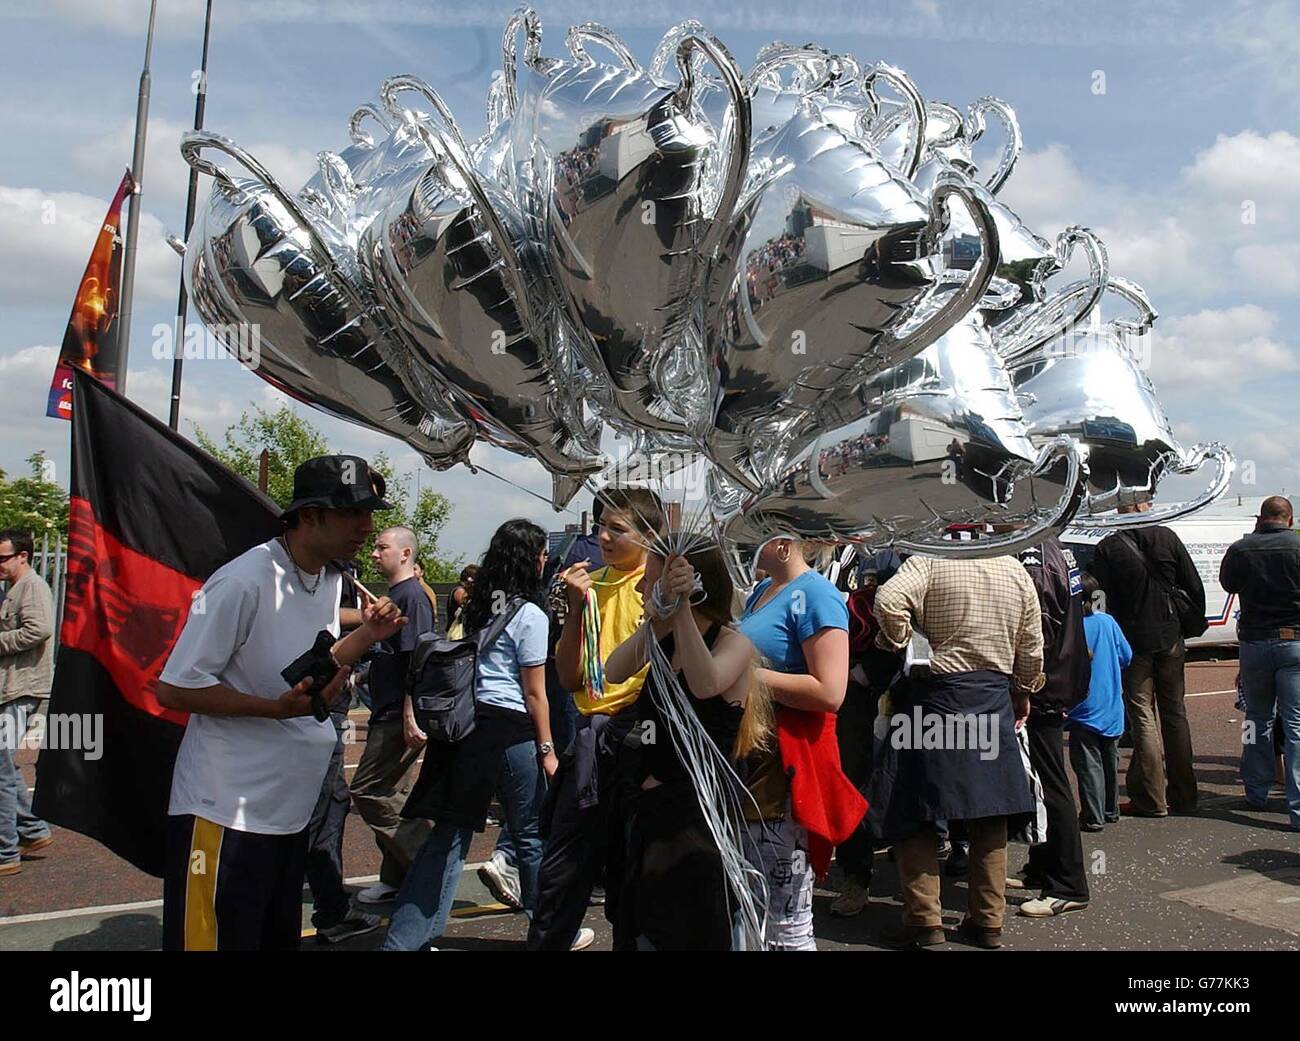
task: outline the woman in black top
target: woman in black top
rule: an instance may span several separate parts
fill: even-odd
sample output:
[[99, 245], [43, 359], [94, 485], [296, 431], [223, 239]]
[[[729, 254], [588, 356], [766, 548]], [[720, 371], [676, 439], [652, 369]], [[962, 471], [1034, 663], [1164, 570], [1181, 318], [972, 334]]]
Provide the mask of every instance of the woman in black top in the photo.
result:
[[[638, 753], [631, 757], [633, 786], [622, 931], [645, 950], [731, 949], [733, 936], [732, 913], [718, 847], [706, 823], [691, 776], [679, 756], [680, 736], [659, 706], [678, 696], [653, 667], [637, 700], [638, 724], [628, 739], [639, 744]], [[606, 681], [619, 683], [639, 672], [650, 659], [651, 634], [667, 658], [692, 711], [721, 756], [733, 764], [771, 739], [771, 706], [764, 687], [754, 683], [754, 648], [747, 638], [731, 627], [733, 587], [719, 551], [710, 549], [684, 556], [649, 553], [639, 590], [646, 604], [646, 620], [636, 633], [613, 651], [605, 665]]]

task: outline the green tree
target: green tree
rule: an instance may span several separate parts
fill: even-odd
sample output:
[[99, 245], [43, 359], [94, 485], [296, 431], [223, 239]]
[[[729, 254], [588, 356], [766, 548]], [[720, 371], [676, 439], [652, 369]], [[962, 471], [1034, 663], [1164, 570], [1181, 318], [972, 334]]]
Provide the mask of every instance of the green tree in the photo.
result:
[[9, 480], [4, 472], [0, 470], [0, 528], [15, 527], [30, 530], [39, 544], [42, 534], [66, 536], [68, 520], [68, 495], [58, 484], [49, 479], [50, 469], [44, 451], [38, 451], [27, 459], [32, 476]]
[[284, 405], [273, 413], [254, 405], [254, 414], [243, 413], [238, 423], [227, 428], [220, 446], [200, 428], [195, 427], [195, 436], [200, 446], [230, 469], [255, 485], [258, 481], [260, 456], [264, 448], [269, 452], [267, 495], [282, 506], [292, 501], [293, 475], [298, 465], [310, 458], [331, 453], [324, 436], [308, 421]]
[[[377, 512], [374, 516], [376, 535], [386, 527], [405, 526], [415, 532], [425, 567], [426, 582], [455, 581], [463, 565], [463, 557], [449, 558], [439, 552], [438, 539], [451, 514], [452, 505], [445, 497], [426, 487], [420, 488], [416, 501], [412, 505], [411, 474], [394, 474], [391, 462], [385, 453], [381, 453], [369, 462], [373, 469], [383, 475], [387, 484], [385, 498], [394, 505], [392, 510]], [[363, 549], [363, 578], [368, 581], [381, 579], [370, 557], [374, 541], [373, 534]]]
[[[243, 413], [239, 421], [226, 429], [220, 444], [198, 427], [194, 433], [200, 446], [229, 468], [256, 485], [262, 448], [268, 451], [268, 495], [280, 505], [292, 501], [293, 472], [304, 460], [333, 451], [322, 434], [307, 420], [285, 405], [272, 413], [255, 405], [253, 414]], [[447, 558], [439, 554], [438, 539], [453, 510], [449, 500], [427, 488], [422, 488], [415, 504], [411, 504], [411, 474], [396, 475], [386, 454], [381, 453], [369, 463], [387, 482], [386, 497], [395, 509], [374, 514], [375, 534], [389, 526], [404, 525], [416, 532], [425, 566], [427, 582], [455, 580], [462, 565], [460, 558]], [[374, 534], [358, 553], [363, 581], [382, 580], [370, 558], [374, 543]]]

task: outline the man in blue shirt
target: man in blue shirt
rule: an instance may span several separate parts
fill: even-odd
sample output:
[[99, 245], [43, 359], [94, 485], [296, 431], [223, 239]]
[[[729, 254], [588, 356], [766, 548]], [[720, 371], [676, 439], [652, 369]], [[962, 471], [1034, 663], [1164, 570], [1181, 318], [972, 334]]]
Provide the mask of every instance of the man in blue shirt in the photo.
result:
[[1118, 800], [1118, 739], [1124, 728], [1122, 670], [1131, 664], [1132, 650], [1117, 622], [1110, 615], [1093, 611], [1093, 599], [1100, 587], [1093, 576], [1083, 573], [1081, 580], [1083, 590], [1084, 628], [1091, 669], [1087, 699], [1068, 710], [1065, 726], [1069, 732], [1069, 757], [1078, 781], [1081, 808], [1080, 825], [1083, 831], [1096, 832], [1103, 830], [1104, 824], [1118, 822], [1120, 815]]
[[358, 894], [357, 900], [364, 904], [381, 903], [396, 896], [410, 863], [432, 830], [429, 820], [401, 818], [400, 813], [414, 780], [412, 769], [423, 747], [422, 735], [404, 720], [410, 711], [405, 687], [410, 657], [421, 635], [434, 630], [434, 609], [413, 569], [418, 549], [415, 533], [406, 527], [391, 527], [379, 534], [371, 557], [389, 584], [389, 597], [409, 620], [405, 627], [378, 645], [370, 667], [369, 683], [372, 705], [365, 748], [352, 780], [351, 796], [358, 812], [374, 832], [382, 857], [379, 882]]

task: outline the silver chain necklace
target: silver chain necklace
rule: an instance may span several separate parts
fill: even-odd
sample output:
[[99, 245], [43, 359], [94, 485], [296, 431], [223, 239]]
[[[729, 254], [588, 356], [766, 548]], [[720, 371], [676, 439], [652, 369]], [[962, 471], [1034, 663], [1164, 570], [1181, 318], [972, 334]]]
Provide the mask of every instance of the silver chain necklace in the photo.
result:
[[312, 596], [316, 595], [324, 575], [324, 569], [316, 575], [315, 585], [308, 586], [305, 580], [305, 572], [299, 567], [288, 546], [287, 540], [283, 535], [277, 539], [282, 545], [294, 568], [299, 585], [307, 595]]

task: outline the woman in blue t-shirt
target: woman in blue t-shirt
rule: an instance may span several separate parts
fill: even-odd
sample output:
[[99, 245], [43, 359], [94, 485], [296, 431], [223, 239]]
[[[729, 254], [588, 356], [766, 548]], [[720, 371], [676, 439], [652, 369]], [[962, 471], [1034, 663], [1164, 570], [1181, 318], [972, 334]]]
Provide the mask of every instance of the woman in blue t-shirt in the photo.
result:
[[536, 902], [538, 874], [542, 856], [539, 817], [546, 781], [559, 765], [551, 740], [545, 677], [548, 621], [539, 605], [543, 592], [541, 578], [547, 555], [546, 533], [527, 520], [511, 520], [495, 531], [463, 613], [467, 638], [487, 629], [499, 611], [514, 613], [494, 643], [480, 650], [475, 690], [475, 728], [458, 743], [428, 742], [420, 775], [402, 814], [436, 821], [433, 831], [414, 859], [399, 893], [383, 947], [387, 950], [419, 950], [441, 935], [445, 927], [474, 831], [483, 831], [493, 792], [499, 793], [514, 841], [523, 907], [530, 914]]
[[[767, 685], [780, 713], [791, 712], [836, 713], [844, 700], [849, 670], [848, 611], [837, 587], [806, 563], [799, 540], [783, 537], [770, 540], [759, 549], [756, 566], [768, 575], [749, 596], [738, 627], [770, 667], [757, 669], [757, 677]], [[812, 917], [813, 870], [808, 855], [808, 831], [794, 820], [790, 804], [789, 778], [775, 742], [771, 750], [750, 759], [748, 787], [757, 807], [750, 806], [750, 835], [756, 847], [753, 860], [765, 870], [769, 894], [768, 948], [779, 950], [815, 950]]]

